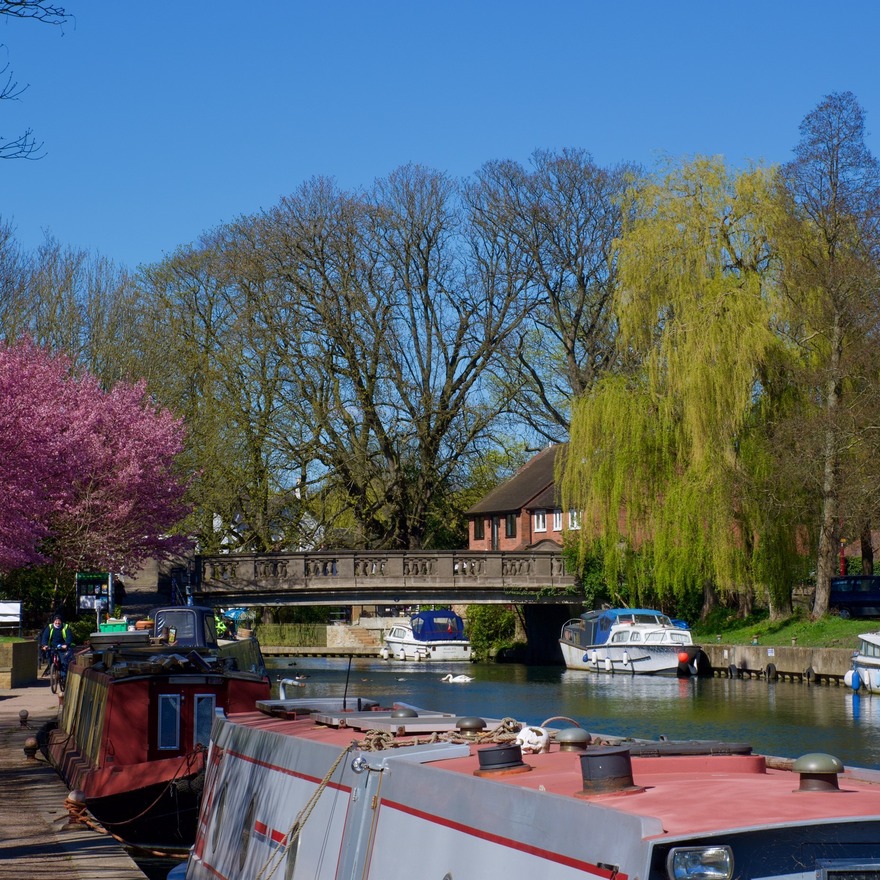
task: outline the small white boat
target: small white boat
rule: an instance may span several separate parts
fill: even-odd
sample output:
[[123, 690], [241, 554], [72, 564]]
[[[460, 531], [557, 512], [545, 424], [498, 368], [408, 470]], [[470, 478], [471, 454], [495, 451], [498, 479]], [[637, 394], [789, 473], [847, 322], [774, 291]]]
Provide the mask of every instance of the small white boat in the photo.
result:
[[380, 651], [382, 659], [455, 662], [472, 660], [471, 645], [465, 634], [462, 618], [450, 610], [420, 611], [411, 616], [410, 620], [402, 620], [394, 624], [384, 637], [384, 643]]
[[864, 690], [870, 693], [880, 693], [880, 632], [859, 634], [859, 648], [853, 655], [853, 669], [845, 675], [844, 679], [846, 684], [856, 691]]
[[685, 677], [702, 673], [708, 666], [708, 659], [699, 646], [694, 644], [691, 632], [685, 625], [674, 623], [666, 614], [650, 609], [607, 609], [588, 612], [563, 624], [559, 641], [566, 667], [570, 669], [608, 673], [670, 675]]

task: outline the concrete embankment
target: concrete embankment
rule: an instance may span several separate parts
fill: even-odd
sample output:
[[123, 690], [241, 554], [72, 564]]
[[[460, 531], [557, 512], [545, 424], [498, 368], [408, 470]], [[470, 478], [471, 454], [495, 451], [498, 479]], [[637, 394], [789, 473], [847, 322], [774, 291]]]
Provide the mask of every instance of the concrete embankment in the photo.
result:
[[844, 675], [852, 668], [853, 648], [815, 648], [792, 646], [740, 645], [702, 644], [715, 675], [742, 677], [756, 677], [817, 683], [842, 684]]
[[24, 750], [28, 738], [33, 737], [44, 723], [58, 718], [59, 701], [44, 680], [31, 686], [0, 690], [0, 880], [145, 880], [145, 876], [116, 840], [78, 823], [71, 825], [65, 803], [68, 793], [66, 786], [38, 751], [33, 759], [26, 757]]

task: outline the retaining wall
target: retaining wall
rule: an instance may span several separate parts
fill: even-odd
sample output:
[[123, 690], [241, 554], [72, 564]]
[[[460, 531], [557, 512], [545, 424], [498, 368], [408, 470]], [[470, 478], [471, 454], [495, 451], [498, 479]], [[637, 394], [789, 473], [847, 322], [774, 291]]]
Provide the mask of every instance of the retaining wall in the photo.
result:
[[839, 682], [852, 667], [853, 648], [813, 648], [793, 646], [789, 647], [754, 645], [730, 645], [709, 643], [702, 646], [716, 675], [730, 675], [731, 667], [735, 667], [739, 675], [752, 676], [774, 674], [779, 677], [798, 680]]

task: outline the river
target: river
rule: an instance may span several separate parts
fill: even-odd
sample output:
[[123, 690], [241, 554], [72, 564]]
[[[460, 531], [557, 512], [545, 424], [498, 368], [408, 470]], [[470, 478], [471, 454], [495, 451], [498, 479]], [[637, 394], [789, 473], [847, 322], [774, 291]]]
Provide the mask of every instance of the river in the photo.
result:
[[[850, 765], [880, 767], [880, 696], [859, 695], [844, 686], [749, 679], [709, 678], [676, 679], [645, 676], [608, 675], [568, 670], [561, 667], [508, 664], [435, 664], [353, 659], [325, 658], [291, 660], [279, 658], [269, 667], [275, 679], [304, 675], [304, 686], [288, 689], [289, 697], [343, 696], [372, 698], [387, 706], [394, 700], [425, 708], [487, 719], [510, 717], [535, 725], [555, 716], [569, 717], [591, 732], [648, 738], [720, 740], [751, 744], [756, 751], [790, 758], [817, 751], [830, 753]], [[448, 672], [469, 674], [474, 680], [465, 684], [446, 683], [440, 679]]]

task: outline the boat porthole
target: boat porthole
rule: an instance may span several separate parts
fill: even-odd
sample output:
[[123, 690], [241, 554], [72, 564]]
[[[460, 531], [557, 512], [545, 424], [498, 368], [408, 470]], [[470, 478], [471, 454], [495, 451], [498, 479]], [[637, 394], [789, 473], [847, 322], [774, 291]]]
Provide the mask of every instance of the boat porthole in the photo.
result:
[[220, 835], [220, 830], [223, 825], [223, 816], [228, 787], [228, 782], [224, 782], [221, 789], [217, 802], [213, 832], [211, 838], [211, 847], [213, 852], [216, 852], [218, 846]]
[[246, 812], [242, 826], [239, 850], [239, 870], [243, 870], [247, 857], [250, 842], [253, 835], [253, 827], [256, 805], [256, 794], [251, 799]]
[[291, 831], [291, 836], [289, 845], [287, 849], [286, 858], [285, 880], [293, 880], [294, 876], [300, 838], [300, 829], [297, 827]]

